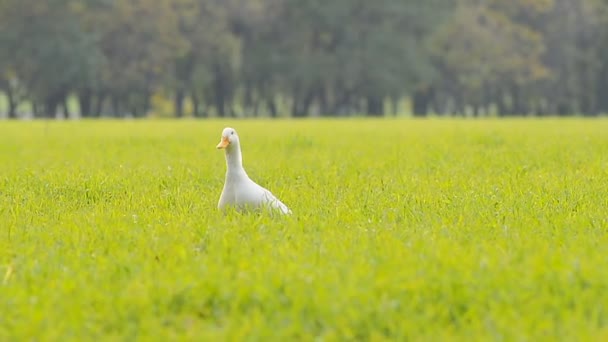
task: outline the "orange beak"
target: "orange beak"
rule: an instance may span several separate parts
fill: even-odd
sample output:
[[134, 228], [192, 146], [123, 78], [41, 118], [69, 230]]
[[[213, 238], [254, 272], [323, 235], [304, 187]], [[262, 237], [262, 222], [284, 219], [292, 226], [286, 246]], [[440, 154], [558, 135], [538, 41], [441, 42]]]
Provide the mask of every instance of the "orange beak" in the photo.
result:
[[226, 137], [222, 136], [222, 138], [220, 142], [216, 147], [218, 149], [224, 149], [228, 147], [230, 143], [229, 139]]

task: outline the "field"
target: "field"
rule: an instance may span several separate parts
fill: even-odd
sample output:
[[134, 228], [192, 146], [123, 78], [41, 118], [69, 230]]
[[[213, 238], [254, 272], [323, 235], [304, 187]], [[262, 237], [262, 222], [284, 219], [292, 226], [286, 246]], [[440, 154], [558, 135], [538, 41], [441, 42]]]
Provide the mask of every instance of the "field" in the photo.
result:
[[[203, 121], [0, 122], [0, 341], [166, 340], [413, 340], [437, 341], [458, 340], [608, 340], [608, 120], [401, 120]], [[215, 149], [223, 126], [233, 125], [240, 133], [245, 167], [252, 178], [268, 188], [295, 212], [291, 217], [217, 212], [216, 207], [223, 183], [225, 168], [223, 152]]]

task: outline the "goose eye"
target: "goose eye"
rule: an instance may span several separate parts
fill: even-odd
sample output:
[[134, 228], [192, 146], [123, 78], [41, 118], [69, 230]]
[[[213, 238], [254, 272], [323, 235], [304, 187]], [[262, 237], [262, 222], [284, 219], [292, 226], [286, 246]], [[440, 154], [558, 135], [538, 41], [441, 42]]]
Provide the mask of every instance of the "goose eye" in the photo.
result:
[[232, 136], [234, 133], [234, 131], [232, 131], [231, 134]]

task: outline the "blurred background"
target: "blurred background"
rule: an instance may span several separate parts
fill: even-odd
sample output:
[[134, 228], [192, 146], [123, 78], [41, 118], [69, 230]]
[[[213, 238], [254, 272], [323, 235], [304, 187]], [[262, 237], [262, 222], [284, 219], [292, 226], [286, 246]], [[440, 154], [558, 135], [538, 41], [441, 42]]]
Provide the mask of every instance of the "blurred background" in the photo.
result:
[[42, 0], [0, 0], [0, 118], [188, 117], [268, 117], [433, 115], [450, 116], [520, 116], [573, 115], [596, 116], [608, 111], [608, 0]]

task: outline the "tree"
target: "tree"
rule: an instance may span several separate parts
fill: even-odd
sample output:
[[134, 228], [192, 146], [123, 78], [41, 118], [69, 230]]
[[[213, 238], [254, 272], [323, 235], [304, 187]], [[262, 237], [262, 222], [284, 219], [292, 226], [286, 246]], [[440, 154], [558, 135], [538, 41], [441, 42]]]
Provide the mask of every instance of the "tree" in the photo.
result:
[[[444, 97], [442, 108], [446, 108], [445, 102], [451, 102], [454, 112], [464, 114], [466, 104], [472, 105], [474, 116], [483, 108], [487, 112], [490, 104], [497, 103], [501, 114], [508, 112], [520, 114], [530, 111], [522, 90], [549, 76], [549, 71], [542, 62], [542, 56], [545, 50], [542, 36], [530, 27], [516, 22], [510, 16], [523, 6], [529, 11], [535, 10], [541, 11], [546, 8], [532, 6], [533, 2], [528, 0], [510, 1], [497, 0], [481, 3], [469, 0], [460, 0], [451, 18], [439, 28], [430, 42], [434, 62], [442, 76], [435, 86]], [[505, 102], [508, 97], [511, 103], [509, 109]]]
[[432, 75], [432, 69], [426, 57], [423, 41], [435, 22], [431, 13], [436, 2], [428, 1], [424, 3], [406, 2], [395, 0], [382, 0], [372, 3], [360, 0], [356, 1], [333, 0], [329, 1], [304, 1], [287, 0], [280, 9], [274, 27], [268, 30], [268, 38], [275, 39], [274, 49], [268, 50], [266, 60], [275, 61], [281, 70], [282, 80], [292, 102], [292, 116], [307, 116], [313, 106], [322, 114], [345, 112], [351, 113], [361, 111], [360, 102], [365, 102], [365, 112], [371, 115], [384, 115], [384, 98], [391, 96], [397, 96], [414, 87], [419, 82], [429, 79]]
[[594, 0], [554, 0], [551, 10], [535, 22], [539, 29], [543, 32], [549, 53], [545, 54], [544, 61], [552, 70], [553, 77], [541, 86], [548, 100], [547, 111], [563, 115], [579, 112], [589, 115], [598, 113], [604, 96], [606, 75], [605, 71], [606, 61], [606, 45], [597, 42], [605, 42], [608, 25], [608, 3]]
[[194, 115], [198, 116], [203, 114], [200, 107], [201, 100], [214, 105], [219, 116], [224, 117], [227, 111], [232, 111], [230, 104], [234, 95], [239, 64], [239, 42], [232, 31], [229, 14], [229, 2], [202, 0], [176, 0], [173, 5], [178, 15], [179, 31], [186, 43], [186, 48], [174, 59], [175, 93], [175, 112], [178, 117], [183, 116], [183, 103], [186, 95], [190, 95], [194, 103]]
[[100, 36], [99, 46], [103, 55], [103, 63], [100, 69], [99, 97], [110, 97], [114, 114], [122, 116], [128, 114], [138, 117], [146, 115], [150, 108], [150, 100], [153, 93], [160, 90], [168, 82], [171, 69], [176, 56], [182, 55], [185, 48], [184, 41], [178, 30], [178, 18], [173, 6], [172, 0], [133, 0], [109, 2], [96, 11], [94, 21]]
[[64, 0], [55, 0], [43, 2], [32, 0], [4, 0], [0, 17], [2, 24], [0, 36], [3, 48], [2, 58], [4, 84], [9, 93], [14, 89], [13, 85], [24, 86], [34, 104], [43, 104], [38, 106], [35, 114], [53, 117], [61, 104], [67, 116], [66, 98], [84, 72], [85, 74], [91, 58], [91, 51], [95, 50], [94, 42], [86, 32], [82, 32], [78, 17], [74, 15], [76, 1]]
[[82, 117], [95, 117], [108, 110], [117, 116], [144, 116], [149, 112], [152, 99], [173, 97], [175, 116], [184, 116], [186, 99], [192, 100], [194, 116], [202, 117], [214, 112], [219, 116], [280, 115], [283, 110], [296, 117], [363, 114], [377, 116], [386, 114], [385, 102], [391, 100], [395, 109], [404, 96], [412, 97], [414, 115], [423, 116], [430, 112], [463, 114], [471, 108], [474, 115], [488, 114], [495, 105], [501, 115], [559, 113], [564, 115], [579, 112], [592, 116], [608, 109], [608, 101], [604, 93], [608, 85], [608, 46], [602, 43], [608, 38], [608, 3], [604, 0], [428, 0], [424, 1], [402, 0], [205, 0], [0, 0], [0, 90], [7, 96], [9, 117], [15, 117], [18, 104], [25, 101], [33, 103], [36, 116], [53, 117], [60, 108], [67, 114], [66, 98], [77, 95]]

